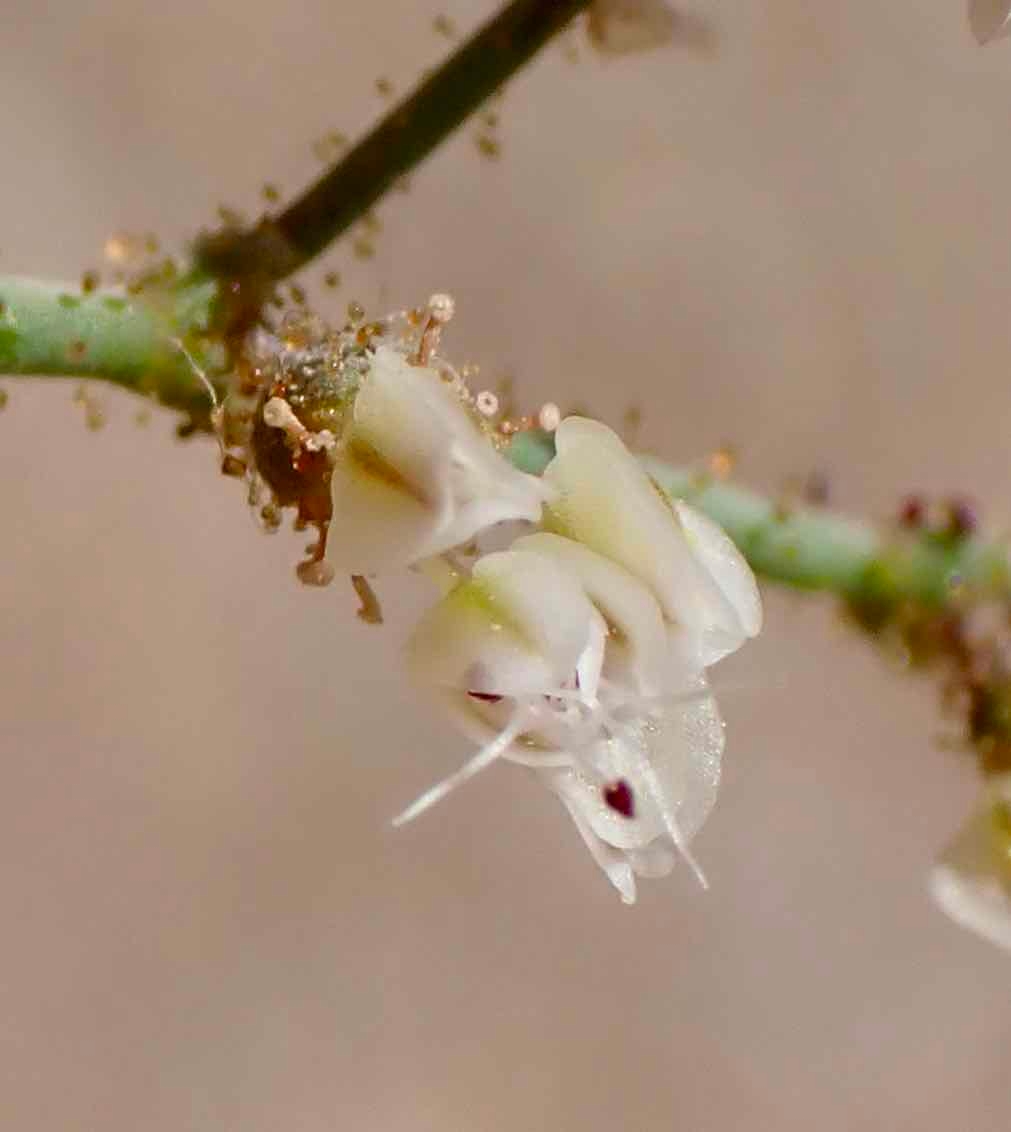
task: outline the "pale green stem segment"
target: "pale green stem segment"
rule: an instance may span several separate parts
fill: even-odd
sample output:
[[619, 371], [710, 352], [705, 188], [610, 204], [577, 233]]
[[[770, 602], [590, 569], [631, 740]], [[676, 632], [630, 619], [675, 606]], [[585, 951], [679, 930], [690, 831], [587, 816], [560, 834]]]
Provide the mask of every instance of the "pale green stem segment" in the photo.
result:
[[[667, 494], [690, 502], [723, 526], [760, 577], [795, 588], [831, 591], [868, 609], [912, 600], [933, 607], [943, 606], [961, 586], [975, 594], [1011, 595], [1011, 571], [1007, 542], [974, 538], [904, 537], [818, 508], [786, 507], [742, 486], [717, 479], [695, 469], [677, 469], [650, 457], [642, 458], [649, 473]], [[83, 295], [73, 289], [39, 281], [0, 277], [0, 374], [99, 378], [206, 420], [210, 398], [178, 344], [180, 340], [196, 351], [201, 333], [208, 327], [218, 292], [215, 282], [197, 281], [134, 297], [103, 293]], [[515, 466], [538, 475], [554, 454], [551, 436], [536, 430], [515, 435], [507, 452]]]
[[[1011, 572], [1008, 543], [968, 537], [904, 536], [897, 531], [890, 534], [868, 523], [840, 516], [821, 508], [784, 506], [740, 485], [718, 479], [699, 470], [672, 467], [651, 457], [642, 457], [648, 473], [668, 495], [688, 501], [719, 524], [728, 533], [760, 577], [795, 588], [831, 591], [866, 608], [912, 601], [933, 607], [943, 606], [963, 587], [970, 593], [1008, 595], [1011, 591]], [[509, 457], [521, 469], [538, 475], [554, 453], [549, 435], [535, 431], [517, 434], [509, 446]]]
[[217, 293], [217, 283], [206, 281], [189, 286], [146, 290], [142, 297], [107, 292], [82, 294], [78, 288], [16, 277], [0, 277], [0, 374], [98, 378], [151, 397], [172, 408], [206, 417], [209, 397], [177, 341], [188, 341], [192, 350], [200, 349], [191, 337], [207, 328]]

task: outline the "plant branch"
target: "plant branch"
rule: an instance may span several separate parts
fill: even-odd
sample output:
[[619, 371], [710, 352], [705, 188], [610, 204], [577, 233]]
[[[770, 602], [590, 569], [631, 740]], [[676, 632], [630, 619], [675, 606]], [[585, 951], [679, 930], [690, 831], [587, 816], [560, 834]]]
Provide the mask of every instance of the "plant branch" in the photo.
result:
[[243, 231], [226, 231], [205, 237], [197, 247], [197, 262], [204, 271], [219, 278], [259, 279], [265, 272], [273, 282], [299, 270], [365, 214], [400, 177], [414, 168], [576, 16], [591, 0], [512, 0], [390, 113], [346, 155], [275, 218], [265, 218], [257, 227]]
[[106, 293], [83, 294], [72, 286], [15, 277], [0, 277], [0, 374], [92, 378], [102, 379], [199, 418], [207, 416], [209, 396], [176, 342], [205, 327], [218, 287], [212, 281], [193, 288], [162, 290], [147, 288], [143, 297]]
[[405, 173], [414, 167], [584, 8], [591, 0], [512, 0], [337, 163], [276, 218], [267, 218], [250, 230], [229, 229], [203, 237], [196, 245], [194, 266], [181, 281], [162, 281], [138, 296], [81, 295], [75, 288], [14, 278], [0, 278], [0, 374], [99, 378], [154, 398], [206, 423], [207, 396], [174, 340], [213, 330], [226, 347], [255, 321], [275, 282], [303, 266], [366, 212]]

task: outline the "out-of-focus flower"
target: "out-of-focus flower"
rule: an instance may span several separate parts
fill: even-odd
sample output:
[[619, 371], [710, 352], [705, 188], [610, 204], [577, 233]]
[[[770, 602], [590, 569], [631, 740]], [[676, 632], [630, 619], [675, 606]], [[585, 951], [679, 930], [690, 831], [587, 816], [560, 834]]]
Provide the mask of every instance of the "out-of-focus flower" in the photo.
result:
[[1011, 0], [969, 0], [968, 9], [968, 17], [972, 33], [980, 44], [984, 45], [996, 39], [1005, 37], [1011, 34]]
[[645, 584], [657, 601], [671, 630], [672, 644], [686, 662], [705, 668], [732, 652], [760, 631], [762, 620], [761, 600], [752, 571], [727, 535], [717, 525], [680, 500], [672, 505], [612, 430], [596, 421], [571, 416], [562, 422], [555, 434], [556, 453], [542, 477], [553, 492], [543, 525], [615, 561]]
[[935, 900], [954, 921], [1000, 947], [1011, 950], [1011, 775], [1004, 775], [988, 783], [978, 808], [944, 851], [930, 876], [930, 890]]
[[358, 575], [414, 563], [467, 542], [490, 525], [507, 520], [538, 520], [545, 488], [538, 479], [515, 470], [493, 446], [450, 385], [432, 368], [413, 364], [398, 350], [382, 345], [376, 349], [335, 454], [331, 486], [336, 527], [327, 554], [335, 565]]
[[645, 50], [666, 44], [672, 39], [676, 21], [675, 14], [663, 0], [593, 0], [588, 15], [588, 27], [593, 42], [598, 49], [608, 54], [621, 54]]

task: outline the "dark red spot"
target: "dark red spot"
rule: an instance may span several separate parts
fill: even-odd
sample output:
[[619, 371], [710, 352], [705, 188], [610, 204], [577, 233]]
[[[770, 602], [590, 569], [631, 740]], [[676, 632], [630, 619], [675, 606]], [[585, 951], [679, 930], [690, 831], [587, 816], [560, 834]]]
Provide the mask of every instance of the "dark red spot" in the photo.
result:
[[972, 533], [976, 530], [978, 523], [975, 509], [970, 501], [962, 497], [955, 497], [948, 502], [948, 516], [949, 528], [952, 534], [957, 537], [963, 537]]
[[911, 528], [921, 528], [926, 518], [926, 504], [921, 496], [911, 495], [906, 498], [901, 505], [899, 512], [899, 520], [902, 525]]
[[473, 698], [482, 702], [491, 703], [500, 703], [504, 696], [496, 694], [473, 691], [468, 691], [468, 695]]
[[627, 818], [633, 818], [635, 809], [634, 796], [628, 783], [623, 779], [619, 779], [603, 787], [603, 797], [606, 804], [612, 809]]

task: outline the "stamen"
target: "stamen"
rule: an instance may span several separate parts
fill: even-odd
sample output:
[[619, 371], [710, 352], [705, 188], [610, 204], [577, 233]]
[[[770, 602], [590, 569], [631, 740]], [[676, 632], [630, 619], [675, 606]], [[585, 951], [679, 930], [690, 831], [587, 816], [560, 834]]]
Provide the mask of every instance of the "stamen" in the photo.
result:
[[395, 828], [400, 827], [410, 822], [441, 799], [502, 756], [525, 729], [527, 720], [525, 711], [517, 711], [510, 722], [497, 737], [484, 747], [457, 771], [429, 789], [392, 821]]
[[427, 319], [414, 360], [415, 364], [427, 365], [437, 351], [443, 327], [452, 319], [455, 309], [455, 303], [451, 296], [438, 292], [430, 297], [427, 309]]
[[678, 851], [692, 870], [703, 889], [708, 889], [708, 883], [699, 863], [692, 853], [678, 825], [672, 809], [669, 805], [660, 783], [654, 770], [647, 759], [643, 759], [640, 771], [646, 780], [670, 837]]

